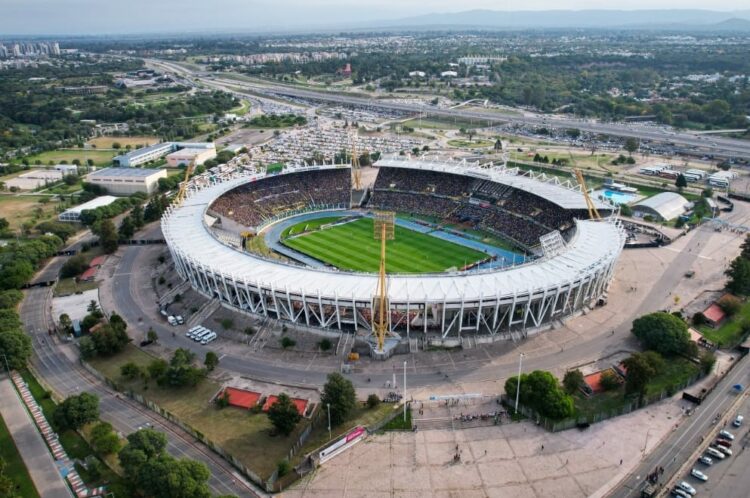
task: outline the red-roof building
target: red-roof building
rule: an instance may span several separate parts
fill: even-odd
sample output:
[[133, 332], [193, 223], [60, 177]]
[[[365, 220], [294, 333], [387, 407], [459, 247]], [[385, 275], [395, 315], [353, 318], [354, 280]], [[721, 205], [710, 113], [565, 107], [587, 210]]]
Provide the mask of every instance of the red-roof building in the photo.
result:
[[[303, 399], [295, 398], [291, 398], [291, 400], [297, 409], [301, 416], [304, 416], [308, 403], [308, 401]], [[268, 395], [262, 409], [263, 412], [267, 412], [270, 408], [278, 399], [278, 397], [274, 395]]]
[[716, 303], [712, 303], [707, 309], [703, 311], [703, 314], [706, 319], [707, 323], [712, 327], [718, 327], [726, 318], [726, 313]]
[[84, 282], [90, 281], [94, 279], [96, 276], [98, 269], [99, 268], [93, 267], [89, 267], [78, 279], [79, 281]]
[[257, 405], [261, 397], [260, 393], [250, 391], [231, 387], [226, 387], [224, 392], [229, 398], [229, 405], [245, 409], [249, 409]]

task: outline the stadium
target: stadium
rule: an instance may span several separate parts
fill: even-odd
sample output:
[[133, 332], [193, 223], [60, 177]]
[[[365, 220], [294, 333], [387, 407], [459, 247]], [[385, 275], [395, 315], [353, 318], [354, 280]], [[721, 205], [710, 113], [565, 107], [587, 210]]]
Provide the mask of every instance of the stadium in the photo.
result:
[[[351, 166], [289, 166], [279, 173], [251, 172], [205, 175], [192, 179], [182, 205], [167, 209], [161, 227], [178, 273], [198, 292], [235, 309], [305, 327], [366, 334], [374, 329], [379, 257], [373, 257], [373, 213], [384, 211], [395, 213], [395, 239], [387, 244], [387, 326], [390, 336], [402, 344], [419, 339], [448, 343], [520, 338], [603, 301], [626, 238], [610, 206], [595, 202], [603, 220], [588, 220], [587, 202], [578, 185], [504, 166], [482, 166], [465, 162], [394, 157], [376, 162], [377, 177], [353, 207]], [[251, 251], [252, 239], [268, 243], [268, 252]]]

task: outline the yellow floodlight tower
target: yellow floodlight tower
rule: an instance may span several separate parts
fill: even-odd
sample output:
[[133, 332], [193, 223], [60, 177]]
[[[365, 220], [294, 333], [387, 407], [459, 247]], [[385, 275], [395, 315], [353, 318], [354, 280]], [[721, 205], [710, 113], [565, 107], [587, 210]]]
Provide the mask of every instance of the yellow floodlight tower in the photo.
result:
[[580, 169], [575, 168], [574, 171], [577, 180], [580, 185], [581, 191], [584, 196], [588, 211], [589, 217], [591, 219], [601, 220], [602, 219], [596, 208], [595, 204], [591, 198], [582, 173]]
[[190, 161], [185, 169], [185, 173], [183, 182], [181, 182], [178, 192], [174, 199], [173, 204], [175, 207], [179, 207], [182, 203], [186, 194], [189, 181], [191, 175], [194, 169], [194, 162]]
[[354, 190], [361, 190], [361, 171], [359, 159], [356, 146], [357, 142], [357, 133], [355, 132], [352, 136], [352, 149], [351, 156], [352, 154], [351, 162], [353, 177], [353, 182]]
[[375, 336], [377, 341], [377, 352], [384, 352], [385, 337], [388, 332], [390, 319], [389, 306], [389, 301], [387, 295], [386, 258], [386, 241], [395, 239], [395, 213], [391, 212], [377, 212], [374, 218], [374, 239], [381, 241], [381, 250], [379, 276], [376, 294], [375, 302], [377, 309], [373, 310], [373, 319]]

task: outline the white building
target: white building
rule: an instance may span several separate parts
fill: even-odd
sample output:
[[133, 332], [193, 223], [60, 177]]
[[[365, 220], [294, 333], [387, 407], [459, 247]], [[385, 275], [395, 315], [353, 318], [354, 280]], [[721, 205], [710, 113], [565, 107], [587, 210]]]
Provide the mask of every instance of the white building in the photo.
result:
[[159, 159], [166, 155], [179, 150], [187, 148], [198, 149], [215, 149], [214, 142], [165, 142], [141, 148], [113, 158], [113, 165], [116, 167], [131, 167], [140, 165], [155, 160]]
[[78, 206], [73, 207], [65, 211], [59, 215], [58, 220], [66, 222], [76, 222], [80, 221], [80, 216], [83, 211], [95, 209], [99, 207], [106, 206], [117, 200], [117, 197], [106, 195], [108, 196], [101, 196], [91, 200]]
[[681, 195], [673, 192], [663, 192], [639, 202], [632, 206], [634, 215], [640, 217], [650, 216], [658, 221], [669, 221], [681, 215], [691, 206], [690, 202]]
[[108, 193], [116, 195], [130, 195], [137, 192], [143, 192], [149, 194], [153, 193], [157, 188], [159, 179], [168, 177], [165, 169], [116, 168], [106, 168], [89, 174], [86, 178], [88, 182], [106, 189]]
[[78, 166], [71, 164], [58, 164], [53, 166], [53, 169], [61, 172], [63, 176], [72, 174], [77, 175], [78, 173]]
[[458, 75], [459, 74], [455, 71], [444, 71], [442, 72], [441, 73], [441, 77], [457, 77]]
[[215, 158], [217, 154], [214, 148], [207, 149], [195, 148], [183, 148], [166, 156], [168, 166], [173, 167], [178, 167], [182, 165], [187, 166], [188, 164], [201, 165], [207, 160]]

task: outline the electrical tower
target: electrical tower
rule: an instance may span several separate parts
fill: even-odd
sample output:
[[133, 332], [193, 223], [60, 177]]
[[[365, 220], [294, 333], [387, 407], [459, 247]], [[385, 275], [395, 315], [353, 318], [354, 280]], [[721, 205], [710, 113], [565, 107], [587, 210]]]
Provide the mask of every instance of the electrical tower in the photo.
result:
[[386, 241], [395, 239], [395, 213], [391, 212], [377, 212], [374, 218], [374, 239], [381, 241], [381, 253], [378, 284], [376, 294], [375, 305], [376, 309], [373, 310], [373, 316], [374, 330], [377, 342], [377, 352], [384, 352], [384, 347], [385, 337], [388, 332], [390, 319], [389, 306], [389, 301], [387, 295], [386, 262]]

